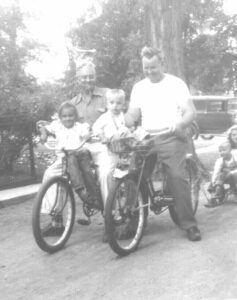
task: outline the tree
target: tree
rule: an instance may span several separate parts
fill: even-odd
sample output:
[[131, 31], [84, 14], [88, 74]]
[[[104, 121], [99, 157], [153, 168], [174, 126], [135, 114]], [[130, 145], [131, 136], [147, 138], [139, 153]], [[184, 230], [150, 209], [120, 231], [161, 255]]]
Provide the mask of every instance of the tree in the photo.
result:
[[160, 48], [163, 53], [164, 59], [165, 70], [169, 73], [171, 73], [180, 77], [185, 77], [184, 66], [184, 50], [183, 29], [183, 25], [185, 17], [185, 7], [186, 1], [172, 0], [151, 0], [146, 3], [146, 7], [148, 19], [148, 27], [147, 34], [149, 37], [150, 44], [156, 47]]
[[235, 63], [236, 58], [232, 54], [237, 41], [237, 16], [231, 16], [225, 15], [222, 9], [223, 0], [219, 0], [205, 1], [195, 0], [187, 6], [186, 22], [184, 30], [185, 40], [185, 65], [186, 77], [189, 83], [194, 89], [207, 93], [221, 93], [233, 89], [234, 76], [233, 71], [233, 66]]
[[31, 142], [31, 134], [35, 127], [36, 120], [47, 117], [53, 107], [53, 102], [51, 97], [49, 100], [49, 92], [50, 88], [40, 87], [37, 83], [34, 77], [26, 73], [25, 68], [29, 61], [36, 58], [36, 54], [43, 47], [27, 37], [25, 33], [24, 18], [17, 0], [16, 0], [8, 7], [0, 6], [0, 109], [0, 139], [1, 143], [0, 156], [0, 168], [3, 164], [4, 169], [11, 170], [13, 161], [17, 158], [22, 148], [26, 143]]
[[108, 0], [102, 4], [102, 12], [100, 16], [96, 16], [92, 11], [89, 18], [85, 16], [79, 20], [77, 26], [71, 29], [68, 36], [75, 48], [97, 48], [98, 81], [101, 85], [112, 87], [122, 87], [129, 93], [133, 84], [142, 77], [139, 54], [142, 47], [146, 44], [157, 45], [162, 48], [164, 54], [165, 70], [173, 74], [183, 77], [194, 90], [200, 90], [206, 93], [223, 92], [233, 86], [233, 68], [234, 60], [233, 50], [230, 44], [231, 39], [236, 42], [236, 17], [226, 16], [222, 10], [222, 0], [136, 0]]
[[99, 84], [108, 86], [109, 87], [123, 87], [129, 91], [134, 80], [141, 77], [141, 72], [139, 54], [143, 38], [145, 33], [144, 22], [144, 9], [140, 6], [139, 2], [126, 0], [117, 0], [113, 1], [108, 1], [103, 4], [103, 12], [99, 17], [95, 17], [89, 21], [85, 21], [89, 18], [86, 16], [78, 21], [78, 26], [72, 28], [67, 37], [72, 40], [72, 45], [76, 48], [85, 48], [90, 49], [95, 48], [97, 51], [97, 58], [98, 80]]

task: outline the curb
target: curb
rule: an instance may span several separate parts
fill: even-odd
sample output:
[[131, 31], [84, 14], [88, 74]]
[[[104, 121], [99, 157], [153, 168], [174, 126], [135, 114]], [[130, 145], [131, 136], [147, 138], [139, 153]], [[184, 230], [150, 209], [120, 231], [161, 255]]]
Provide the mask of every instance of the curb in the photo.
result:
[[13, 205], [19, 204], [29, 200], [37, 194], [36, 192], [29, 194], [16, 197], [9, 199], [4, 200], [0, 200], [0, 209]]

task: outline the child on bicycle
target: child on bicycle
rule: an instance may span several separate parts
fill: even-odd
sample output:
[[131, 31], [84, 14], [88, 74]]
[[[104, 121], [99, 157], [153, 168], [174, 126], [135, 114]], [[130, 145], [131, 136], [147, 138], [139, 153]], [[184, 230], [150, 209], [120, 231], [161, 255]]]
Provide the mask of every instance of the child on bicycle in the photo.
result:
[[[97, 119], [92, 128], [94, 135], [99, 137], [102, 142], [107, 143], [111, 142], [113, 140], [118, 140], [124, 138], [130, 137], [138, 140], [140, 140], [148, 134], [141, 128], [136, 129], [132, 121], [129, 128], [127, 127], [125, 122], [125, 118], [123, 110], [125, 105], [125, 94], [123, 90], [119, 89], [114, 89], [112, 90], [108, 90], [106, 94], [107, 104], [107, 112], [103, 114]], [[116, 167], [118, 156], [110, 151], [109, 152], [110, 158], [111, 156], [112, 169]], [[103, 241], [106, 242], [108, 237], [104, 233]]]
[[93, 133], [100, 138], [102, 142], [107, 142], [112, 139], [117, 139], [127, 137], [133, 137], [138, 140], [141, 140], [149, 134], [140, 127], [136, 127], [132, 120], [128, 124], [127, 119], [125, 122], [125, 116], [123, 111], [125, 104], [125, 94], [123, 90], [119, 89], [111, 89], [106, 92], [107, 104], [107, 112], [101, 115], [96, 121], [93, 126]]
[[237, 197], [237, 185], [236, 187], [237, 179], [237, 154], [236, 150], [232, 150], [229, 141], [224, 141], [219, 146], [219, 151], [220, 157], [216, 160], [212, 177], [211, 184], [208, 191], [213, 194], [210, 202], [208, 207], [213, 207], [222, 203], [224, 199], [224, 185], [225, 183], [229, 184], [232, 192], [235, 197]]
[[[64, 102], [59, 109], [59, 120], [54, 121], [49, 124], [40, 127], [41, 141], [46, 142], [49, 135], [54, 135], [57, 142], [57, 148], [56, 153], [59, 161], [62, 159], [63, 152], [62, 149], [68, 150], [67, 163], [68, 170], [72, 184], [76, 192], [83, 201], [89, 202], [96, 207], [99, 205], [98, 196], [99, 189], [91, 168], [92, 163], [90, 153], [85, 147], [78, 150], [82, 143], [84, 141], [89, 138], [90, 134], [88, 123], [81, 123], [77, 122], [77, 111], [75, 106], [68, 102]], [[61, 175], [61, 161], [59, 164], [59, 174], [55, 174], [55, 168], [53, 168], [54, 174], [51, 171], [51, 166], [47, 169], [44, 176], [44, 180], [55, 175]]]

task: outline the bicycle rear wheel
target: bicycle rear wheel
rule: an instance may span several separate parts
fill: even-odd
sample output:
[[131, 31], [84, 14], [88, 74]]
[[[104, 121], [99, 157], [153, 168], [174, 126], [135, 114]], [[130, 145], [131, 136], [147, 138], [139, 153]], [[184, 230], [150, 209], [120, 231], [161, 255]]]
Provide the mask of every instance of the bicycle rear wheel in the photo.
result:
[[124, 179], [116, 180], [110, 191], [105, 208], [105, 227], [108, 237], [108, 241], [111, 247], [118, 255], [123, 256], [128, 254], [136, 250], [141, 240], [146, 223], [148, 213], [147, 198], [141, 186], [137, 192], [137, 183], [132, 177], [125, 177]]
[[71, 234], [75, 218], [75, 201], [71, 187], [66, 179], [62, 177], [53, 177], [42, 184], [38, 192], [33, 205], [32, 223], [33, 233], [36, 242], [41, 249], [47, 252], [52, 253], [62, 249]]

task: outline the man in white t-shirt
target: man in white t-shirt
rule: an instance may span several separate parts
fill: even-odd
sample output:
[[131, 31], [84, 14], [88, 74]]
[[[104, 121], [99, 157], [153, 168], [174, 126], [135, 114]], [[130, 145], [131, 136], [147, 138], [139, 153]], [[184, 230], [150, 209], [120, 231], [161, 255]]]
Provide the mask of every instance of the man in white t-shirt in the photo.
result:
[[181, 228], [186, 230], [188, 239], [192, 241], [198, 241], [202, 238], [192, 211], [190, 186], [187, 177], [185, 166], [185, 162], [187, 145], [187, 141], [184, 134], [185, 130], [195, 118], [195, 109], [191, 100], [188, 88], [184, 82], [179, 78], [163, 72], [163, 68], [162, 57], [159, 50], [145, 46], [141, 52], [143, 71], [146, 78], [135, 84], [132, 90], [129, 110], [128, 113], [136, 118], [141, 120], [142, 127], [149, 132], [154, 132], [163, 129], [169, 129], [170, 134], [156, 140], [156, 144], [154, 148], [155, 158], [158, 155], [165, 165], [168, 178], [169, 189], [175, 201], [176, 209]]

